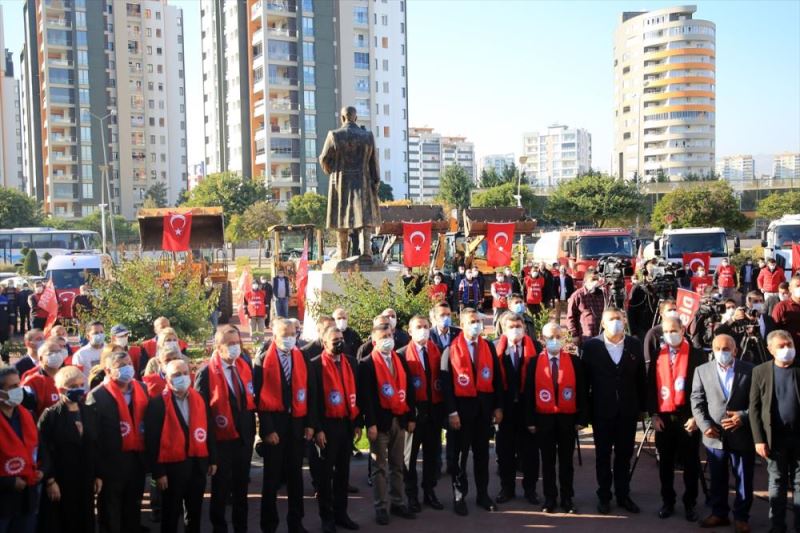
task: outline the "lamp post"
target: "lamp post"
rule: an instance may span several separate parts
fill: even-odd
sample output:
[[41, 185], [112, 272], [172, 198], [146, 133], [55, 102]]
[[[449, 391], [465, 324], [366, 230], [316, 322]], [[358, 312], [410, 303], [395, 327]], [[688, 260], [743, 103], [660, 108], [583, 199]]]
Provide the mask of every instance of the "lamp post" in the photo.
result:
[[[519, 159], [520, 166], [518, 170], [518, 186], [516, 198], [518, 207], [522, 207], [521, 197], [521, 183], [523, 171], [523, 168], [528, 159], [526, 155], [521, 155]], [[520, 262], [519, 266], [520, 270], [519, 274], [521, 275], [522, 270], [524, 266], [525, 259], [525, 255], [524, 236], [520, 233]]]
[[[90, 112], [91, 116], [99, 122], [103, 152], [103, 164], [98, 166], [101, 171], [102, 180], [101, 185], [101, 202], [100, 206], [101, 210], [102, 235], [103, 239], [103, 251], [106, 252], [105, 206], [109, 206], [109, 218], [112, 240], [113, 251], [112, 256], [115, 262], [117, 261], [117, 247], [113, 217], [113, 204], [111, 201], [111, 191], [108, 174], [109, 164], [108, 166], [107, 150], [108, 148], [105, 141], [105, 127], [104, 122], [108, 117], [116, 115], [116, 109], [112, 109], [111, 111], [102, 117]], [[106, 204], [106, 193], [108, 196], [108, 204]]]

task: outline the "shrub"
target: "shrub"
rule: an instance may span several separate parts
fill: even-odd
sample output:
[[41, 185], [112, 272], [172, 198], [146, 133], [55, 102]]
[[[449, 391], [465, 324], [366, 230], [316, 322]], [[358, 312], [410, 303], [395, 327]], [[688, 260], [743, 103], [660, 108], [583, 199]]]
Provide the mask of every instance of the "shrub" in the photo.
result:
[[22, 268], [22, 273], [33, 276], [37, 276], [41, 275], [40, 267], [38, 258], [37, 254], [35, 250], [31, 249], [25, 257]]

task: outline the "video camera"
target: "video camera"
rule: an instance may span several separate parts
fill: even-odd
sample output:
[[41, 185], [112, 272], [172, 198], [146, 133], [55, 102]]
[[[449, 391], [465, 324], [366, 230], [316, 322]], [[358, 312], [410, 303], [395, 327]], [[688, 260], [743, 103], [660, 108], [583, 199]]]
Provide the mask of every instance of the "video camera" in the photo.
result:
[[597, 272], [605, 281], [605, 285], [608, 287], [610, 300], [615, 306], [621, 309], [624, 305], [625, 299], [625, 276], [633, 276], [633, 269], [631, 261], [617, 256], [606, 256], [599, 259], [598, 263]]
[[653, 266], [649, 276], [650, 278], [646, 283], [650, 285], [658, 298], [662, 300], [675, 298], [677, 294], [678, 284], [678, 279], [684, 277], [685, 273], [677, 263], [671, 263], [663, 259], [659, 259], [657, 263]]

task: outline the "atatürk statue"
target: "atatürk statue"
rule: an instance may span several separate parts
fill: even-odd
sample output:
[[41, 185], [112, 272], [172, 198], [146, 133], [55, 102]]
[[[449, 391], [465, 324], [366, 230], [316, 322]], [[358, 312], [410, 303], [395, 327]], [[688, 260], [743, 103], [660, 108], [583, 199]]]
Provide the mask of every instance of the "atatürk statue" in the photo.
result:
[[357, 115], [354, 107], [346, 107], [341, 110], [342, 127], [333, 131], [329, 131], [319, 161], [325, 173], [330, 174], [327, 215], [327, 228], [337, 230], [337, 248], [339, 261], [346, 258], [350, 231], [355, 230], [359, 239], [359, 248], [362, 255], [371, 255], [370, 237], [372, 229], [380, 224], [380, 216], [378, 204], [378, 191], [380, 183], [379, 169], [373, 134], [357, 125]]

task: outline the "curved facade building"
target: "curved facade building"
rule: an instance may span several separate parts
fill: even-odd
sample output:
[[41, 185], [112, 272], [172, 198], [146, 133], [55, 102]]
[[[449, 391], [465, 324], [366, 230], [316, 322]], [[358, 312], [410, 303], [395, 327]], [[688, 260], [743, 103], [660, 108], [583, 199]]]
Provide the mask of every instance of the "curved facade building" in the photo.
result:
[[704, 176], [713, 172], [715, 164], [715, 26], [712, 22], [693, 18], [696, 6], [682, 6], [646, 12], [623, 12], [614, 37], [614, 152], [612, 160], [612, 172], [627, 179], [635, 179], [637, 174], [644, 182], [659, 179], [681, 180], [690, 175]]

